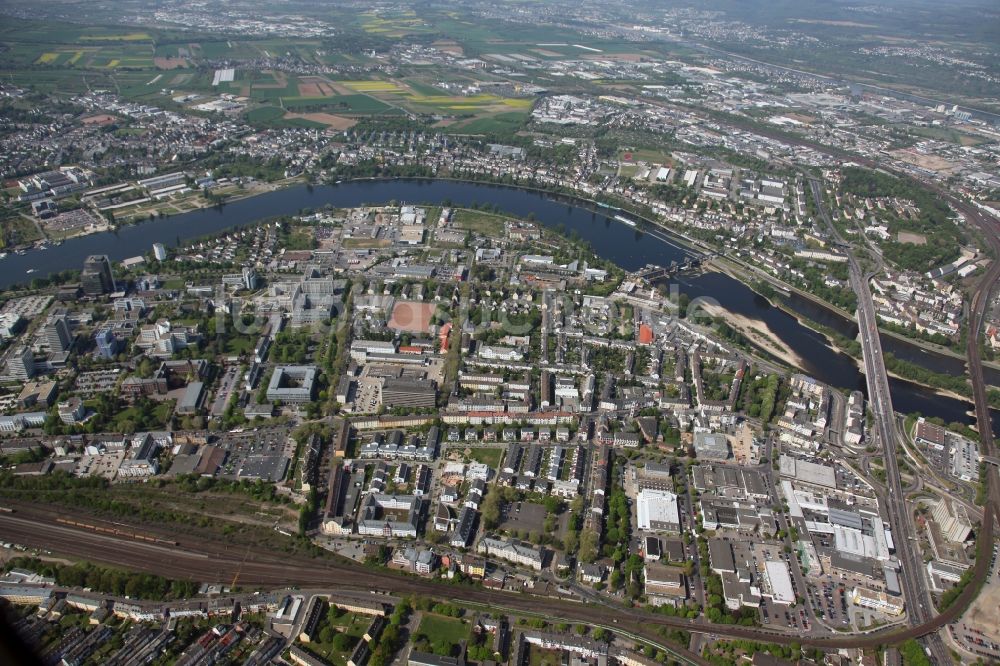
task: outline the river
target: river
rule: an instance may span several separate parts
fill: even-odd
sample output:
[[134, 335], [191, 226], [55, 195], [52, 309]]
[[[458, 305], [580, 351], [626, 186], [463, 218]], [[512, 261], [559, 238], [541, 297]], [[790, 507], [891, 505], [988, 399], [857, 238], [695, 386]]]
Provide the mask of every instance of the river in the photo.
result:
[[[600, 256], [632, 271], [651, 263], [663, 265], [682, 260], [689, 254], [683, 247], [621, 223], [607, 214], [568, 198], [518, 188], [457, 181], [397, 180], [363, 180], [328, 186], [296, 186], [229, 203], [220, 208], [209, 208], [68, 240], [61, 245], [0, 259], [0, 288], [70, 268], [79, 268], [88, 254], [108, 254], [114, 262], [149, 252], [154, 241], [173, 247], [186, 239], [216, 234], [230, 228], [244, 226], [270, 216], [295, 214], [304, 209], [327, 206], [350, 207], [394, 201], [437, 205], [448, 202], [461, 207], [488, 203], [516, 217], [532, 216], [547, 227], [563, 230], [589, 242]], [[826, 383], [846, 389], [865, 389], [864, 378], [853, 359], [832, 349], [822, 335], [803, 325], [793, 316], [771, 304], [738, 280], [718, 272], [678, 277], [681, 291], [692, 298], [711, 297], [729, 312], [763, 322], [793, 354], [804, 359], [803, 371]], [[973, 423], [970, 402], [937, 395], [931, 390], [907, 381], [890, 378], [894, 407], [901, 413], [918, 412], [950, 421]], [[850, 323], [839, 318], [820, 322], [850, 332]], [[886, 344], [896, 353], [895, 340]], [[817, 317], [823, 313], [813, 304]], [[796, 310], [807, 306], [795, 302]]]

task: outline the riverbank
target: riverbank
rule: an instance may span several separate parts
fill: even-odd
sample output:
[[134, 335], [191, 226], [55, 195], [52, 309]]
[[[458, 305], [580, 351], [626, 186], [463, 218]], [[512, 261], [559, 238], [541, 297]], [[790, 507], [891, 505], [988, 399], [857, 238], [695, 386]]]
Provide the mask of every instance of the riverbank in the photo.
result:
[[[799, 324], [823, 336], [828, 342], [831, 349], [851, 358], [861, 374], [865, 374], [865, 367], [856, 350], [847, 348], [838, 342], [838, 337], [825, 327], [820, 325], [776, 299], [767, 299], [772, 306], [785, 312], [790, 316], [794, 317]], [[892, 370], [887, 367], [886, 372], [890, 376], [922, 388], [940, 396], [971, 403], [971, 385], [969, 394], [963, 394], [956, 391], [916, 380], [897, 371]]]
[[[570, 194], [556, 189], [520, 184], [512, 184], [458, 177], [424, 177], [368, 176], [345, 179], [328, 185], [373, 182], [438, 181], [513, 188], [540, 194], [557, 200], [561, 199], [578, 206], [587, 208], [596, 213], [626, 213], [641, 223], [635, 229], [641, 233], [646, 233], [682, 249], [711, 255], [717, 251], [703, 242], [629, 207], [609, 204], [579, 193]], [[768, 298], [759, 292], [757, 285], [761, 280], [781, 290], [792, 292], [848, 322], [855, 322], [854, 314], [741, 261], [723, 256], [714, 256], [711, 260], [721, 271], [742, 283], [759, 295]], [[267, 183], [258, 190], [247, 191], [219, 203], [203, 199], [189, 210], [163, 213], [157, 210], [157, 219], [167, 218], [207, 209], [223, 209], [228, 205], [266, 194], [279, 191], [303, 184], [309, 185], [302, 176]], [[933, 354], [964, 361], [964, 356], [945, 347], [900, 334], [880, 327], [880, 333]], [[148, 217], [139, 216], [134, 220], [114, 226], [112, 233], [126, 226], [140, 225], [150, 221]], [[806, 326], [812, 326], [790, 308], [767, 299], [774, 305], [789, 313]], [[1000, 371], [1000, 362], [984, 362], [985, 366]], [[96, 229], [72, 238], [101, 232]], [[627, 206], [629, 202], [618, 202]]]
[[[362, 179], [331, 186], [295, 186], [215, 207], [122, 228], [113, 233], [97, 234], [67, 242], [44, 252], [10, 256], [0, 263], [0, 289], [24, 282], [25, 270], [34, 269], [34, 277], [46, 277], [80, 265], [89, 254], [107, 254], [113, 262], [148, 253], [155, 242], [173, 248], [192, 238], [210, 236], [253, 225], [265, 218], [300, 214], [304, 210], [357, 207], [394, 200], [414, 204], [475, 208], [485, 204], [512, 217], [537, 220], [543, 226], [584, 242], [603, 259], [634, 273], [650, 263], [663, 266], [683, 263], [692, 253], [667, 230], [650, 227], [640, 230], [616, 220], [613, 210], [585, 202], [579, 206], [567, 193], [550, 194], [538, 188], [531, 190], [491, 182], [417, 179]], [[694, 273], [682, 273], [668, 280], [690, 298], [716, 300], [730, 314], [765, 323], [769, 330], [757, 332], [797, 355], [794, 365], [822, 383], [852, 390], [865, 387], [854, 360], [831, 349], [827, 339], [783, 309], [775, 308], [742, 281], [716, 270]], [[913, 384], [892, 378], [893, 398], [902, 413], [918, 412], [952, 421], [968, 422], [968, 402], [947, 399]], [[771, 354], [762, 349], [761, 353], [771, 359]], [[785, 364], [775, 356], [774, 364]]]
[[699, 306], [708, 316], [721, 318], [743, 335], [754, 345], [785, 364], [792, 369], [802, 371], [806, 365], [805, 360], [802, 356], [792, 351], [782, 344], [780, 338], [763, 322], [730, 312], [717, 303], [701, 302]]
[[[237, 186], [227, 190], [220, 195], [226, 198], [214, 201], [205, 197], [202, 192], [196, 192], [193, 197], [176, 202], [172, 200], [162, 200], [158, 206], [141, 206], [120, 220], [116, 217], [116, 223], [113, 228], [117, 229], [127, 226], [139, 225], [149, 221], [154, 221], [161, 218], [167, 218], [212, 208], [222, 208], [226, 205], [289, 188], [298, 185], [307, 184], [305, 179], [301, 176], [294, 177], [272, 182], [254, 181], [249, 189], [241, 189]], [[163, 206], [173, 205], [175, 211], [164, 210]], [[182, 209], [177, 207], [176, 203], [191, 204]]]

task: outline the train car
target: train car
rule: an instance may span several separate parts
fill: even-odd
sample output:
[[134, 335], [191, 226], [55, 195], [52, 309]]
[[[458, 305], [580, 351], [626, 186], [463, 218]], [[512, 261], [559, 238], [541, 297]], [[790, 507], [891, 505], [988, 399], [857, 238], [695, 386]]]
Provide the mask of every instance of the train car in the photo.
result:
[[135, 540], [149, 543], [173, 546], [180, 545], [176, 540], [163, 539], [150, 535], [144, 534], [130, 530], [92, 524], [62, 517], [58, 517], [56, 522], [82, 528], [103, 534], [107, 534], [120, 537], [124, 537]]

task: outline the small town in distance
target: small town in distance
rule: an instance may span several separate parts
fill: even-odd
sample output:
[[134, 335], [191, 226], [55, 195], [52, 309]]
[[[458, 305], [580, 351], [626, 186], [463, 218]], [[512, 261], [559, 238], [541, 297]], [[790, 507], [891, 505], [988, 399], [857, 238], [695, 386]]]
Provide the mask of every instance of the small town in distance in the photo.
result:
[[669, 3], [391, 4], [107, 1], [80, 13], [8, 0], [0, 6], [0, 507], [0, 645], [12, 664], [287, 664], [342, 666], [646, 666], [677, 664], [987, 664], [1000, 660], [996, 524], [1000, 498], [993, 409], [1000, 408], [1000, 44], [972, 19], [997, 12], [978, 0], [933, 10], [916, 0], [876, 8]]

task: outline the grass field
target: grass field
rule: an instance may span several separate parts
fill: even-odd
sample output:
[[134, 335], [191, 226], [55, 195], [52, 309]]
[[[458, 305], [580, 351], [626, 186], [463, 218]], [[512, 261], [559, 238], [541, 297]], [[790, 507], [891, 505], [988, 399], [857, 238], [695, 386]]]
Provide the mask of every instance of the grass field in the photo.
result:
[[493, 448], [477, 447], [471, 449], [470, 459], [488, 465], [495, 470], [498, 468], [503, 452], [503, 448]]
[[506, 112], [451, 125], [445, 128], [446, 132], [454, 134], [492, 134], [513, 133], [520, 129], [527, 118], [528, 112]]
[[[354, 644], [363, 637], [364, 633], [372, 620], [368, 617], [354, 613], [346, 612], [338, 617], [334, 617], [332, 612], [323, 620], [336, 630], [338, 634], [343, 633], [355, 639]], [[307, 644], [307, 650], [336, 666], [345, 666], [350, 656], [350, 650], [338, 651], [332, 643], [325, 643], [317, 639]]]
[[252, 109], [245, 114], [246, 119], [251, 122], [259, 122], [264, 123], [276, 121], [284, 116], [285, 111], [275, 106], [263, 106]]
[[430, 613], [424, 613], [417, 630], [418, 634], [424, 634], [432, 640], [441, 640], [456, 644], [464, 640], [468, 640], [470, 636], [470, 626], [459, 619], [451, 618]]
[[505, 217], [480, 211], [462, 209], [455, 212], [452, 223], [453, 226], [474, 231], [494, 238], [503, 238], [505, 231]]
[[661, 164], [669, 167], [674, 164], [674, 160], [668, 155], [658, 150], [646, 149], [641, 148], [634, 150], [622, 150], [619, 154], [619, 160], [623, 162], [637, 162], [641, 161], [650, 164]]
[[909, 126], [905, 129], [908, 133], [931, 139], [949, 142], [963, 146], [972, 146], [982, 143], [986, 140], [978, 136], [967, 134], [951, 128], [941, 127], [929, 127]]
[[283, 118], [281, 122], [283, 124], [295, 127], [299, 127], [309, 129], [325, 129], [329, 126], [324, 123], [308, 119], [309, 118], [292, 117], [294, 118]]
[[400, 111], [373, 97], [362, 94], [338, 95], [330, 97], [284, 97], [280, 100], [286, 109], [301, 109], [306, 108], [314, 110], [324, 109], [336, 113], [343, 113], [369, 115], [393, 114], [400, 113]]
[[35, 223], [33, 221], [11, 211], [8, 211], [6, 215], [0, 220], [0, 248], [10, 245], [15, 245], [32, 242], [42, 238]]
[[246, 354], [252, 352], [256, 343], [256, 339], [249, 337], [229, 337], [226, 342], [225, 353], [235, 355]]

